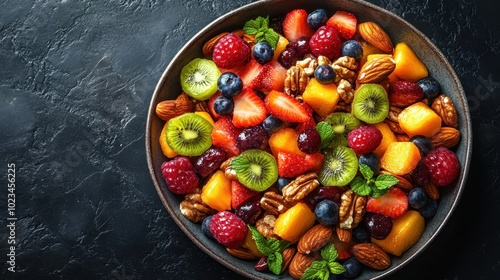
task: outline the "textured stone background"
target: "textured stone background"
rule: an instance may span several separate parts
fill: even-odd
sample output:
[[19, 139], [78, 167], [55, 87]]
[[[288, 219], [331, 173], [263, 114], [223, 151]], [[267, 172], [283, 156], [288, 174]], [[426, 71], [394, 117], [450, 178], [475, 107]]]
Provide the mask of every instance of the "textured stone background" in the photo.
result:
[[[17, 279], [242, 279], [237, 274], [224, 268], [199, 250], [179, 229], [164, 209], [155, 191], [147, 169], [144, 142], [144, 134], [147, 108], [156, 83], [168, 62], [187, 40], [211, 20], [252, 0], [118, 1], [63, 0], [57, 1], [0, 0], [0, 152], [2, 163], [0, 181], [1, 222], [0, 241], [1, 279], [15, 279], [13, 274], [6, 271], [7, 233], [5, 223], [7, 163], [16, 163], [17, 227]], [[443, 0], [435, 1], [413, 0], [369, 0], [403, 17], [427, 35], [450, 61], [462, 82], [471, 108], [474, 137], [474, 154], [467, 187], [459, 206], [442, 233], [421, 256], [390, 279], [500, 279], [500, 232], [497, 215], [500, 198], [498, 168], [499, 164], [500, 104], [500, 74], [498, 70], [500, 50], [498, 17], [489, 0]]]

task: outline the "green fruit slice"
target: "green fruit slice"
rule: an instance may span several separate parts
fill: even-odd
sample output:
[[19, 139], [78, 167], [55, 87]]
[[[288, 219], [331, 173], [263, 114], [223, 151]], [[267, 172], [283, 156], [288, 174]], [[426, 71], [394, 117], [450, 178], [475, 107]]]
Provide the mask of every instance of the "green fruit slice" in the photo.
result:
[[186, 113], [177, 117], [170, 119], [166, 128], [166, 137], [168, 145], [176, 152], [181, 155], [190, 156], [196, 156], [200, 155], [209, 148], [211, 147], [212, 143], [211, 135], [213, 127], [211, 123], [200, 115], [193, 113]]
[[322, 167], [318, 175], [318, 179], [320, 183], [324, 186], [344, 186], [351, 182], [356, 175], [358, 170], [358, 159], [356, 153], [350, 148], [343, 146], [339, 146], [334, 149], [326, 154], [324, 160]]
[[262, 150], [252, 149], [243, 152], [231, 161], [231, 168], [236, 172], [236, 176], [239, 182], [250, 189], [257, 191], [263, 191], [267, 189], [277, 181], [278, 177], [278, 167], [275, 158], [270, 154]]
[[328, 123], [332, 126], [334, 134], [333, 139], [331, 142], [330, 147], [334, 148], [338, 146], [348, 146], [347, 140], [347, 136], [350, 131], [360, 126], [361, 122], [357, 118], [352, 115], [348, 113], [341, 112], [333, 113], [326, 117], [324, 121]]
[[198, 100], [207, 100], [217, 92], [217, 82], [221, 72], [213, 61], [208, 59], [196, 58], [182, 68], [180, 76], [181, 87], [186, 94]]
[[352, 112], [354, 116], [360, 120], [370, 124], [378, 123], [383, 121], [388, 115], [390, 106], [388, 96], [384, 88], [377, 84], [363, 84], [356, 92], [352, 104]]

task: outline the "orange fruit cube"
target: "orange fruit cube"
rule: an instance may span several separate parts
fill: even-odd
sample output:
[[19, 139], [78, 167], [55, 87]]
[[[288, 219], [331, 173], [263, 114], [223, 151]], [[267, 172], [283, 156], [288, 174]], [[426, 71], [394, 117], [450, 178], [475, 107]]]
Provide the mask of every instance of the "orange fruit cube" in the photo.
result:
[[394, 74], [400, 78], [407, 81], [415, 82], [423, 78], [428, 76], [428, 71], [426, 66], [419, 58], [407, 43], [401, 42], [395, 45], [394, 52], [394, 58], [396, 65], [394, 70]]
[[417, 146], [411, 142], [390, 142], [385, 152], [380, 161], [381, 168], [386, 170], [390, 172], [395, 175], [402, 175], [410, 173], [417, 165], [421, 158], [420, 152]]
[[279, 216], [275, 221], [274, 233], [281, 237], [283, 239], [293, 243], [297, 242], [303, 234], [305, 234], [314, 224], [316, 220], [315, 215], [306, 204], [302, 202], [298, 202], [298, 203]]
[[308, 82], [302, 95], [303, 101], [310, 105], [313, 110], [320, 116], [323, 118], [334, 112], [336, 106], [340, 99], [340, 95], [337, 91], [337, 87], [334, 83], [330, 84], [321, 84], [317, 79], [313, 78]]
[[297, 140], [298, 138], [298, 133], [292, 128], [283, 128], [277, 132], [272, 134], [268, 142], [272, 153], [276, 158], [279, 152], [284, 152], [291, 153], [302, 156], [307, 155], [299, 149]]
[[424, 136], [430, 138], [436, 134], [441, 129], [442, 123], [441, 117], [434, 111], [428, 106], [422, 102], [418, 102], [409, 106], [402, 110], [398, 117], [399, 124], [402, 130], [410, 137], [418, 135]]
[[169, 158], [173, 158], [179, 154], [173, 150], [169, 145], [167, 142], [166, 133], [166, 127], [168, 123], [169, 122], [166, 122], [161, 132], [159, 137], [159, 141], [160, 147], [164, 155]]
[[231, 182], [224, 174], [223, 170], [219, 170], [214, 173], [203, 187], [202, 189], [201, 198], [203, 202], [212, 208], [221, 212], [227, 210], [231, 210]]
[[373, 151], [373, 152], [380, 157], [381, 159], [384, 154], [390, 142], [398, 142], [394, 133], [390, 128], [388, 124], [384, 122], [380, 122], [380, 123], [373, 124], [382, 134], [382, 140], [378, 147]]

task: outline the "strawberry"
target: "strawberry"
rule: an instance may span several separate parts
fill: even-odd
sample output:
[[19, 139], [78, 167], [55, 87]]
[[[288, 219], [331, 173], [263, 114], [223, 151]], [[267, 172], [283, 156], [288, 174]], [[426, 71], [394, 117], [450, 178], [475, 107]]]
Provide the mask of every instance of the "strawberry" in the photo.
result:
[[314, 34], [314, 30], [309, 27], [307, 23], [307, 18], [308, 14], [306, 10], [302, 9], [295, 9], [286, 14], [285, 18], [282, 25], [283, 27], [283, 33], [288, 40], [292, 42], [296, 41], [302, 37], [310, 37]]
[[366, 211], [368, 212], [381, 214], [391, 218], [396, 218], [402, 215], [407, 212], [408, 208], [408, 199], [406, 193], [402, 191], [399, 187], [391, 187], [387, 193], [377, 198], [369, 197], [366, 206]]
[[213, 106], [214, 102], [217, 98], [218, 97], [223, 95], [218, 91], [211, 97], [210, 98], [208, 102], [208, 108], [210, 113], [214, 120], [217, 120], [221, 118], [222, 116], [216, 113]]
[[253, 87], [253, 83], [254, 79], [256, 79], [263, 70], [264, 66], [260, 64], [255, 60], [251, 60], [242, 67], [235, 71], [235, 73], [241, 78], [244, 87], [247, 86]]
[[306, 172], [320, 169], [323, 161], [324, 157], [321, 153], [309, 154], [303, 156], [287, 152], [278, 152], [277, 155], [278, 173], [280, 177], [289, 178], [293, 178], [298, 176]]
[[232, 180], [231, 183], [231, 205], [233, 209], [236, 209], [245, 203], [253, 199], [260, 196], [260, 193], [256, 191], [250, 189], [246, 187], [236, 180]]
[[334, 15], [330, 17], [326, 24], [327, 26], [331, 26], [336, 28], [339, 33], [341, 37], [347, 40], [352, 38], [356, 32], [357, 24], [357, 19], [355, 15], [349, 12], [345, 11], [336, 11]]
[[220, 147], [224, 149], [229, 157], [235, 156], [241, 153], [237, 145], [237, 137], [241, 131], [241, 130], [235, 127], [232, 122], [230, 116], [224, 116], [217, 120], [214, 125], [211, 136], [213, 145]]
[[233, 33], [228, 33], [218, 41], [214, 47], [213, 54], [213, 61], [219, 68], [230, 69], [243, 65], [250, 59], [251, 55], [251, 50], [244, 40]]
[[306, 109], [307, 113], [308, 111], [309, 118], [306, 122], [300, 123], [296, 126], [295, 130], [299, 133], [306, 129], [311, 128], [315, 128], [316, 126], [316, 121], [313, 115], [315, 113], [314, 112], [311, 106], [308, 104], [304, 102], [300, 104]]
[[286, 75], [287, 69], [282, 66], [278, 61], [271, 61], [265, 65], [262, 70], [259, 74], [254, 80], [252, 84], [253, 88], [264, 91], [276, 90], [280, 91], [284, 91], [284, 82]]
[[336, 28], [331, 26], [325, 26], [327, 25], [321, 27], [314, 33], [309, 42], [309, 44], [312, 54], [316, 56], [325, 56], [331, 59], [335, 59], [339, 57], [341, 53], [342, 41], [340, 37]]
[[333, 234], [331, 240], [331, 241], [338, 253], [338, 257], [337, 260], [339, 261], [343, 261], [353, 257], [352, 253], [351, 252], [351, 247], [356, 243], [353, 241], [347, 243], [343, 242], [338, 238], [337, 234]]
[[299, 123], [308, 121], [310, 117], [306, 109], [302, 106], [301, 102], [289, 95], [285, 93], [280, 91], [273, 90], [268, 93], [265, 99], [265, 106], [268, 112], [275, 117], [287, 122], [297, 122]]
[[246, 127], [255, 126], [261, 123], [267, 116], [267, 112], [263, 101], [251, 88], [247, 87], [242, 90], [240, 94], [234, 97], [234, 106], [233, 117], [232, 121], [235, 127]]
[[399, 107], [405, 107], [412, 104], [417, 102], [423, 99], [424, 95], [423, 89], [417, 84], [409, 81], [400, 80], [395, 82], [390, 85], [389, 90], [389, 101], [391, 105]]

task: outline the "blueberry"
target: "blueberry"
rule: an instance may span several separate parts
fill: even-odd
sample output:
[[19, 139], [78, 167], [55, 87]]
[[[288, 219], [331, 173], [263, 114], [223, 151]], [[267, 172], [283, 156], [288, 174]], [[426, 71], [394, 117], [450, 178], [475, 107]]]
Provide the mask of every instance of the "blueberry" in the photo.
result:
[[205, 217], [202, 222], [201, 228], [204, 235], [211, 239], [215, 239], [209, 228], [209, 225], [212, 218], [212, 215], [208, 215], [210, 216]]
[[293, 180], [291, 178], [287, 178], [279, 177], [277, 181], [277, 187], [278, 187], [280, 191]]
[[364, 154], [359, 157], [358, 163], [360, 164], [364, 164], [366, 165], [376, 174], [379, 172], [380, 168], [380, 159], [378, 155], [374, 153], [367, 153], [369, 154]]
[[274, 51], [273, 49], [269, 43], [265, 41], [261, 41], [261, 42], [256, 43], [253, 49], [253, 56], [256, 61], [260, 64], [264, 64], [272, 60], [274, 56]]
[[425, 97], [429, 99], [433, 99], [439, 95], [441, 91], [441, 87], [438, 81], [431, 77], [425, 77], [425, 78], [418, 80], [416, 83], [423, 89]]
[[221, 74], [219, 78], [217, 83], [218, 89], [221, 93], [224, 96], [228, 98], [232, 98], [240, 93], [243, 87], [243, 83], [240, 77], [236, 74], [232, 72], [224, 72], [226, 73]]
[[328, 21], [328, 15], [326, 10], [324, 9], [317, 9], [307, 15], [307, 23], [310, 28], [314, 30], [316, 30], [323, 25]]
[[427, 196], [424, 189], [420, 187], [414, 187], [416, 188], [411, 189], [408, 194], [408, 202], [411, 207], [415, 209], [420, 209], [425, 206], [425, 205], [427, 201]]
[[359, 242], [363, 243], [364, 242], [369, 242], [371, 236], [368, 230], [361, 224], [357, 224], [359, 225], [355, 227], [352, 232], [352, 236]]
[[362, 58], [363, 54], [363, 49], [361, 45], [358, 41], [354, 40], [348, 40], [344, 42], [342, 46], [341, 51], [342, 56], [348, 56], [354, 58], [358, 61]]
[[328, 226], [335, 224], [338, 220], [339, 208], [338, 204], [331, 200], [325, 199], [320, 202], [316, 205], [315, 210], [316, 220], [321, 224]]
[[271, 115], [269, 115], [264, 120], [262, 124], [263, 128], [265, 129], [268, 134], [272, 134], [276, 132], [281, 129], [283, 125], [283, 121]]
[[316, 68], [314, 72], [314, 76], [320, 84], [331, 84], [335, 80], [336, 74], [334, 70], [330, 65], [324, 64], [317, 67]]
[[418, 148], [422, 157], [426, 156], [432, 149], [432, 143], [430, 139], [426, 137], [417, 135], [410, 138], [410, 142], [413, 142]]
[[361, 273], [362, 269], [362, 265], [361, 264], [355, 257], [350, 257], [352, 258], [347, 259], [343, 264], [345, 271], [342, 275], [346, 278], [354, 278], [358, 277]]
[[215, 99], [213, 104], [213, 108], [216, 113], [220, 115], [230, 115], [233, 111], [234, 107], [234, 103], [232, 99], [224, 96], [220, 96]]
[[418, 209], [418, 211], [421, 215], [422, 217], [427, 218], [432, 218], [436, 213], [438, 206], [438, 204], [436, 200], [428, 198], [426, 203], [422, 208]]

